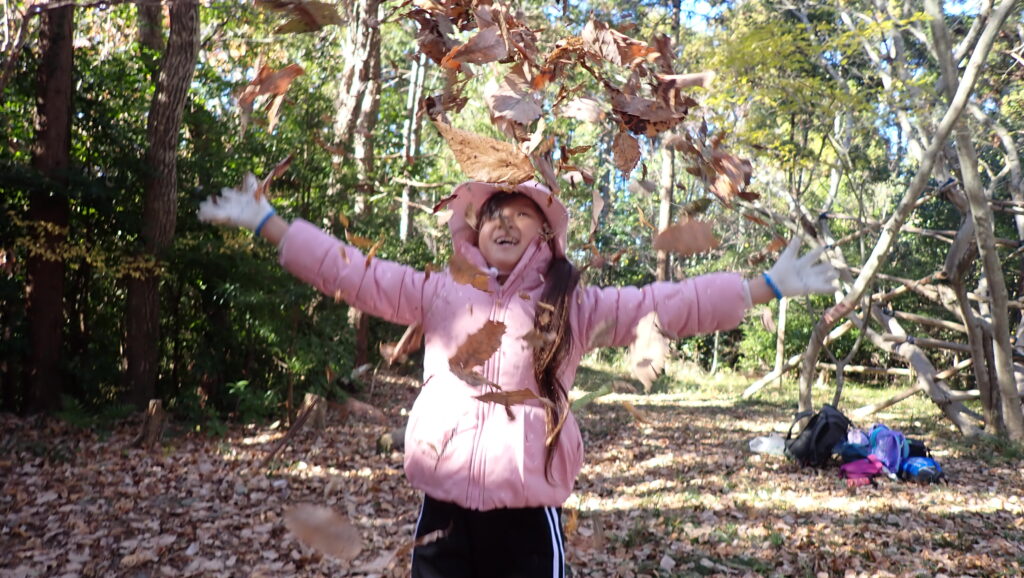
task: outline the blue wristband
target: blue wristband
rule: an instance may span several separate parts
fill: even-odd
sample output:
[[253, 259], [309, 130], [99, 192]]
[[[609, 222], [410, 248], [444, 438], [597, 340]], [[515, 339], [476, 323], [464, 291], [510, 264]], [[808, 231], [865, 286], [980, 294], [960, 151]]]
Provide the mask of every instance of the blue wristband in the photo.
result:
[[777, 299], [782, 300], [783, 296], [781, 292], [774, 282], [767, 273], [763, 273], [762, 275], [766, 283], [773, 293]]
[[276, 210], [272, 208], [261, 220], [254, 230], [254, 236], [260, 236], [261, 231], [263, 227], [270, 218], [276, 214]]

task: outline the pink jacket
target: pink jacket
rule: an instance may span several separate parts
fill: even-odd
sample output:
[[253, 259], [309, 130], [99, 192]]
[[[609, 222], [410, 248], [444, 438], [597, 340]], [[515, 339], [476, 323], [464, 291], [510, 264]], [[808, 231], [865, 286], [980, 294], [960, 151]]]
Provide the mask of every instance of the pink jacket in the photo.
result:
[[[543, 276], [553, 255], [548, 244], [538, 243], [528, 249], [504, 285], [491, 278], [488, 293], [456, 282], [445, 272], [428, 274], [375, 257], [368, 266], [362, 253], [303, 221], [294, 222], [281, 243], [280, 262], [289, 271], [326, 294], [339, 297], [363, 311], [398, 324], [421, 323], [424, 331], [424, 385], [412, 408], [406, 430], [405, 473], [413, 486], [434, 498], [476, 510], [561, 505], [570, 494], [583, 462], [582, 436], [574, 417], [568, 415], [556, 447], [549, 477], [545, 475], [545, 411], [538, 401], [511, 406], [511, 419], [503, 406], [473, 399], [486, 391], [463, 382], [450, 371], [448, 361], [460, 345], [490, 319], [507, 325], [500, 348], [478, 371], [505, 390], [528, 388], [539, 394], [533, 374], [531, 346], [521, 338], [534, 327], [535, 305], [543, 290]], [[641, 287], [609, 288], [579, 287], [570, 312], [573, 348], [560, 376], [562, 384], [572, 384], [580, 361], [596, 333], [601, 332], [601, 345], [622, 346], [632, 343], [636, 324], [648, 313], [656, 310], [664, 333], [678, 337], [736, 328], [745, 314], [745, 300], [740, 275], [720, 272], [679, 282], [660, 282]], [[457, 249], [472, 261], [483, 264], [483, 258], [471, 243], [456, 242]], [[565, 231], [556, 231], [564, 244]]]

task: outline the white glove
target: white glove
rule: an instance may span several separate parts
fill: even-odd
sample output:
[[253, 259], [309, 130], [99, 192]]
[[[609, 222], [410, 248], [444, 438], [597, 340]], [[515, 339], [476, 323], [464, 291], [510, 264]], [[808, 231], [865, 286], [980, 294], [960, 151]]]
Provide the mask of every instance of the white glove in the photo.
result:
[[823, 246], [808, 252], [803, 257], [798, 257], [802, 242], [799, 236], [793, 238], [776, 263], [764, 276], [766, 281], [777, 297], [792, 297], [818, 293], [826, 293], [834, 291], [838, 288], [838, 272], [829, 262], [818, 262], [825, 248]]
[[241, 226], [256, 231], [276, 212], [265, 196], [256, 194], [259, 187], [259, 182], [256, 176], [248, 172], [244, 177], [241, 190], [228, 187], [222, 188], [220, 195], [209, 199], [200, 203], [197, 215], [201, 221], [217, 224]]

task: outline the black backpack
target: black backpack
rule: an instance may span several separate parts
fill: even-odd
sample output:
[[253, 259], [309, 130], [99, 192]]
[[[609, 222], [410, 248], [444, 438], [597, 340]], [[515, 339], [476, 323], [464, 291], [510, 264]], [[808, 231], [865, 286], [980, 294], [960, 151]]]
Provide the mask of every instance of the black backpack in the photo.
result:
[[[851, 422], [844, 414], [834, 407], [825, 403], [817, 414], [809, 411], [796, 414], [795, 418], [788, 431], [785, 443], [786, 449], [786, 455], [798, 462], [802, 466], [812, 466], [819, 467], [825, 465], [830, 459], [836, 445], [846, 441]], [[804, 429], [793, 439], [793, 429], [798, 422], [811, 415], [811, 417]]]

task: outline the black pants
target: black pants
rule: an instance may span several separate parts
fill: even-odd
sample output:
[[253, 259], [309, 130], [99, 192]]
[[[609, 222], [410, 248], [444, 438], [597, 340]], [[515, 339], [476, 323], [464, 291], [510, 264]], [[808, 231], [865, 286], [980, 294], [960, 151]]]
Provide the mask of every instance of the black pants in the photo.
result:
[[451, 503], [439, 501], [425, 496], [416, 530], [417, 540], [438, 530], [441, 537], [417, 547], [413, 551], [412, 578], [565, 578], [564, 545], [561, 524], [561, 509], [552, 507], [501, 509], [483, 512], [466, 509]]

